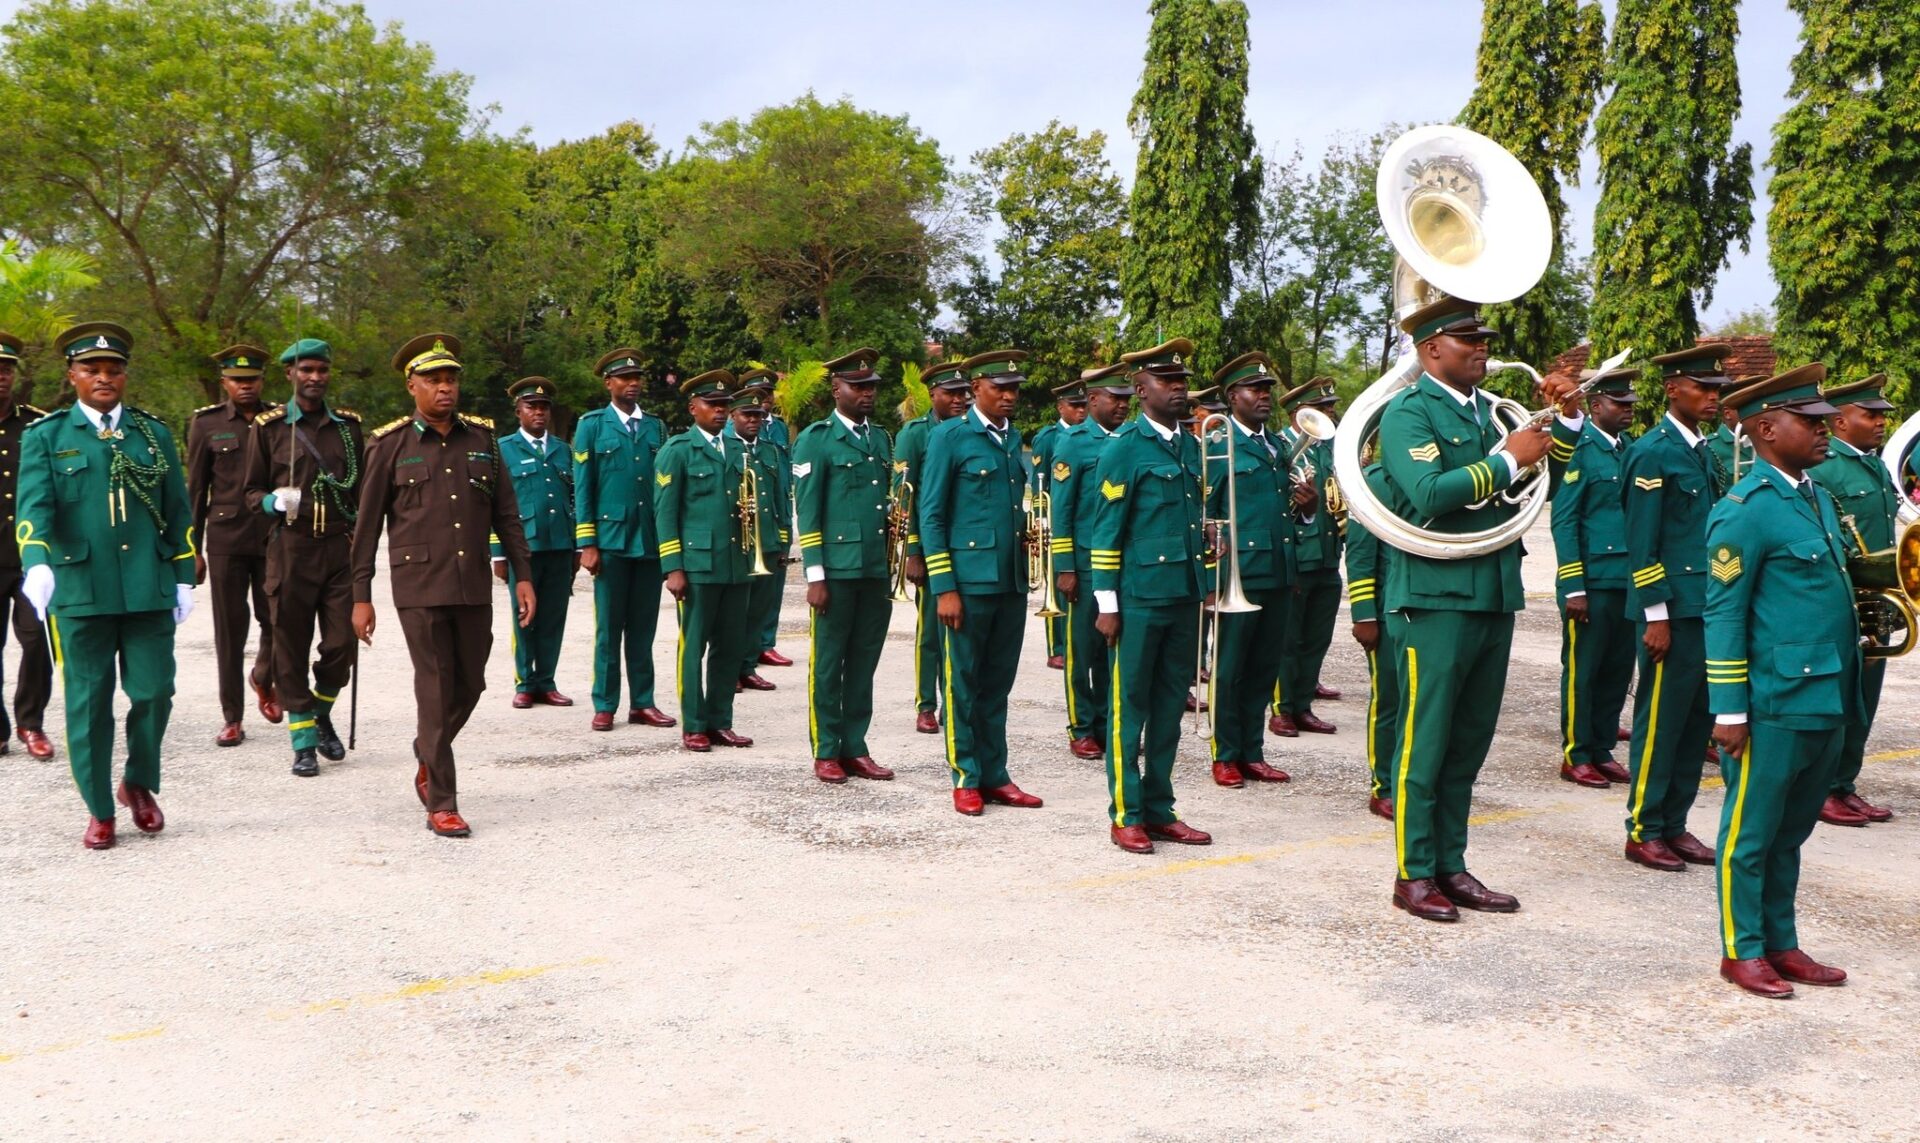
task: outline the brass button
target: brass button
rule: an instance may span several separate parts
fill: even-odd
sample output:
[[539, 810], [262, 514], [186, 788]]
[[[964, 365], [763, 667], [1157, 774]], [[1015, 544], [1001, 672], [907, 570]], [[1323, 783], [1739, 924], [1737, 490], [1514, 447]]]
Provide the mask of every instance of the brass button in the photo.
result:
[[464, 557], [465, 551], [461, 550], [456, 553], [457, 556]]
[[452, 471], [450, 467], [446, 467], [444, 471], [450, 474]]
[[453, 526], [457, 529], [461, 528], [462, 524], [456, 521]]
[[129, 550], [129, 545], [125, 544], [121, 544], [121, 550], [125, 551]]

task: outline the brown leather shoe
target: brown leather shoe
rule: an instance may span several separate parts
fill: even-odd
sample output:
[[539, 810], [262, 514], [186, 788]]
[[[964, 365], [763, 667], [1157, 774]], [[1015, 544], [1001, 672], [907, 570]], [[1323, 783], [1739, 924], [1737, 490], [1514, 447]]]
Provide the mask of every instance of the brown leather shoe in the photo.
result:
[[1608, 789], [1611, 785], [1610, 781], [1591, 764], [1587, 763], [1570, 764], [1563, 761], [1559, 771], [1561, 779], [1587, 788]]
[[1315, 689], [1315, 696], [1316, 700], [1339, 701], [1342, 697], [1341, 691], [1317, 683]]
[[1229, 761], [1214, 761], [1212, 765], [1212, 773], [1213, 779], [1217, 785], [1229, 788], [1241, 788], [1245, 784], [1237, 764]]
[[1715, 864], [1716, 857], [1714, 849], [1706, 845], [1688, 831], [1675, 837], [1663, 839], [1667, 848], [1684, 862], [1690, 864], [1710, 866]]
[[1069, 750], [1075, 757], [1087, 760], [1094, 760], [1101, 759], [1104, 755], [1104, 745], [1091, 737], [1082, 737], [1073, 740], [1070, 744]]
[[934, 711], [918, 711], [916, 715], [915, 729], [917, 733], [928, 734], [939, 734], [942, 728], [938, 713]]
[[1187, 695], [1184, 707], [1185, 711], [1189, 713], [1206, 712], [1209, 708], [1207, 703], [1198, 697], [1196, 693], [1190, 690]]
[[630, 708], [627, 721], [631, 724], [641, 724], [658, 728], [670, 728], [678, 724], [676, 719], [657, 708], [658, 707]]
[[1290, 773], [1272, 766], [1262, 761], [1239, 763], [1241, 774], [1249, 780], [1265, 782], [1284, 783], [1290, 781]]
[[1623, 854], [1630, 861], [1661, 871], [1683, 871], [1686, 865], [1665, 843], [1657, 838], [1643, 842], [1626, 841]]
[[1631, 782], [1631, 775], [1627, 768], [1612, 760], [1604, 760], [1593, 764], [1594, 768], [1604, 777], [1614, 783], [1625, 784]]
[[1268, 729], [1270, 733], [1282, 737], [1298, 737], [1299, 730], [1292, 715], [1284, 712], [1273, 713], [1268, 722]]
[[214, 739], [216, 746], [223, 747], [230, 747], [240, 745], [245, 740], [245, 734], [242, 724], [236, 721], [224, 725]]
[[428, 770], [424, 763], [419, 763], [414, 782], [417, 795], [424, 808], [429, 803], [429, 783]]
[[1065, 670], [1065, 660], [1063, 655], [1057, 655], [1055, 656], [1049, 656], [1046, 661], [1046, 666], [1051, 669], [1060, 670]]
[[1841, 802], [1849, 809], [1864, 816], [1870, 822], [1878, 823], [1891, 820], [1894, 815], [1891, 810], [1869, 803], [1855, 793], [1841, 795]]
[[270, 686], [264, 686], [249, 677], [249, 683], [256, 695], [257, 708], [263, 717], [271, 723], [278, 724], [282, 721], [283, 712], [277, 700], [275, 689]]
[[773, 667], [788, 667], [793, 665], [793, 661], [776, 650], [771, 648], [760, 652], [757, 661], [759, 665]]
[[115, 822], [113, 818], [102, 820], [89, 817], [89, 821], [83, 836], [83, 847], [90, 849], [99, 850], [111, 848], [116, 844], [115, 829]]
[[134, 823], [141, 832], [152, 834], [164, 830], [164, 817], [152, 793], [142, 787], [131, 785], [123, 781], [117, 790], [117, 799], [120, 804], [129, 808]]
[[1793, 988], [1780, 977], [1771, 963], [1766, 958], [1754, 958], [1742, 960], [1723, 958], [1720, 967], [1720, 974], [1722, 978], [1754, 994], [1771, 999], [1785, 999], [1793, 996]]
[[1123, 826], [1110, 826], [1110, 839], [1113, 844], [1131, 853], [1150, 854], [1156, 849], [1141, 825]]
[[570, 707], [576, 704], [571, 698], [556, 690], [552, 690], [544, 692], [533, 694], [534, 701], [539, 704], [557, 707]]
[[593, 731], [612, 731], [614, 723], [614, 712], [596, 711], [592, 717], [590, 726]]
[[1389, 821], [1394, 820], [1395, 807], [1393, 798], [1377, 796], [1370, 796], [1368, 800], [1368, 809], [1370, 813]]
[[1707, 765], [1719, 766], [1720, 762], [1720, 757], [1718, 748], [1714, 743], [1709, 742], [1705, 751], [1704, 760]]
[[870, 780], [883, 781], [892, 780], [895, 774], [892, 770], [876, 763], [871, 756], [862, 755], [855, 757], [843, 757], [838, 760], [845, 773], [849, 776]]
[[1470, 873], [1463, 871], [1437, 878], [1436, 883], [1444, 896], [1459, 907], [1488, 912], [1511, 913], [1519, 911], [1520, 904], [1515, 896], [1490, 890]]
[[711, 731], [709, 737], [714, 745], [736, 748], [745, 748], [754, 745], [751, 737], [735, 733], [729, 728], [722, 728]]
[[1853, 827], [1864, 827], [1868, 821], [1865, 815], [1857, 812], [1845, 805], [1844, 801], [1838, 796], [1829, 796], [1824, 802], [1819, 813], [1819, 821], [1829, 824]]
[[448, 837], [466, 837], [471, 835], [470, 827], [456, 811], [438, 811], [427, 814], [427, 828], [437, 836]]
[[1179, 821], [1161, 824], [1147, 823], [1145, 829], [1149, 837], [1184, 845], [1207, 846], [1213, 841], [1210, 835]]
[[1765, 959], [1775, 970], [1779, 976], [1790, 982], [1818, 986], [1837, 986], [1845, 983], [1847, 975], [1844, 970], [1820, 964], [1797, 948], [1789, 950], [1765, 953]]
[[738, 686], [746, 690], [761, 691], [772, 691], [777, 689], [777, 685], [765, 679], [756, 673], [749, 673], [738, 678]]
[[981, 793], [978, 789], [956, 788], [953, 792], [953, 804], [956, 812], [968, 816], [981, 816], [984, 811], [984, 801]]
[[1322, 734], [1334, 734], [1337, 730], [1336, 726], [1321, 719], [1310, 711], [1304, 711], [1295, 716], [1294, 721], [1298, 729], [1303, 732]]
[[983, 797], [993, 804], [1018, 808], [1039, 808], [1044, 805], [1042, 798], [1027, 793], [1011, 782], [1006, 785], [981, 791]]
[[516, 692], [512, 695], [511, 708], [520, 710], [531, 709], [535, 704], [535, 698], [528, 692]]
[[1624, 742], [1630, 741], [1632, 736], [1630, 728], [1626, 726], [1621, 726], [1617, 728], [1616, 735], [1617, 741]]
[[17, 736], [25, 745], [30, 755], [37, 759], [44, 760], [52, 758], [55, 752], [52, 743], [41, 729], [23, 729], [17, 730]]
[[820, 781], [832, 784], [841, 784], [847, 782], [847, 774], [836, 759], [814, 759], [814, 771], [816, 776]]
[[1438, 922], [1453, 922], [1458, 920], [1459, 914], [1454, 904], [1441, 891], [1432, 878], [1417, 879], [1395, 879], [1391, 901], [1394, 906], [1419, 919]]
[[713, 743], [707, 734], [699, 732], [683, 732], [682, 737], [683, 748], [695, 752], [710, 752]]

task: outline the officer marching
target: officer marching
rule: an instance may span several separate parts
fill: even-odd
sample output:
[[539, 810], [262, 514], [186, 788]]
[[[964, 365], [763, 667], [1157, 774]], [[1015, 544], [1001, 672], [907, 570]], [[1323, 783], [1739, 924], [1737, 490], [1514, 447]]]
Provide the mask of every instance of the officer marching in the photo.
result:
[[[144, 833], [161, 832], [165, 819], [155, 797], [160, 788], [160, 752], [175, 692], [174, 630], [193, 610], [194, 551], [190, 508], [175, 439], [161, 420], [123, 403], [133, 338], [121, 325], [90, 321], [70, 328], [57, 338], [77, 400], [72, 408], [41, 418], [23, 435], [16, 537], [26, 571], [22, 592], [48, 622], [54, 656], [62, 672], [69, 756], [74, 777], [90, 814], [82, 845], [94, 850], [115, 845], [115, 802], [128, 807], [135, 826]], [[115, 666], [128, 699], [126, 772], [116, 791], [113, 782]]]
[[1811, 833], [1832, 785], [1851, 723], [1865, 723], [1860, 635], [1842, 528], [1833, 499], [1809, 475], [1829, 455], [1824, 417], [1836, 413], [1817, 389], [1826, 369], [1817, 362], [1735, 389], [1724, 398], [1738, 409], [1759, 458], [1712, 511], [1705, 542], [1711, 561], [1704, 602], [1705, 654], [1714, 724], [1727, 790], [1721, 817], [1716, 875], [1722, 978], [1765, 998], [1791, 997], [1794, 983], [1825, 986], [1844, 983], [1846, 972], [1815, 961], [1800, 948], [1795, 917], [1801, 846]]
[[1021, 790], [1009, 777], [1006, 722], [1024, 634], [1029, 566], [1023, 495], [1030, 487], [1020, 461], [1019, 433], [1009, 421], [1025, 378], [1019, 368], [1029, 355], [1017, 349], [979, 353], [964, 363], [974, 396], [970, 412], [944, 421], [930, 433], [918, 492], [920, 537], [942, 637], [942, 669], [945, 742], [956, 812], [975, 817], [983, 813], [985, 803], [1023, 808], [1040, 808], [1042, 800]]
[[281, 722], [282, 712], [276, 697], [272, 629], [266, 586], [266, 550], [271, 521], [246, 505], [247, 451], [254, 418], [279, 407], [260, 401], [267, 351], [256, 345], [238, 344], [213, 355], [228, 400], [195, 410], [189, 425], [187, 448], [187, 482], [197, 540], [196, 582], [209, 584], [213, 612], [216, 674], [223, 724], [214, 741], [220, 747], [236, 746], [244, 740], [242, 672], [250, 602], [259, 630], [257, 652], [247, 676], [261, 714], [271, 723]]
[[[1323, 501], [1333, 473], [1331, 441], [1308, 444], [1296, 468], [1312, 468], [1307, 490], [1313, 495], [1297, 505], [1302, 515], [1295, 544], [1298, 569], [1295, 587], [1286, 597], [1289, 609], [1285, 650], [1275, 688], [1270, 731], [1286, 738], [1302, 733], [1333, 734], [1337, 728], [1319, 717], [1312, 709], [1314, 699], [1339, 700], [1340, 692], [1322, 685], [1320, 676], [1333, 635], [1342, 589], [1340, 573], [1342, 536], [1340, 521], [1332, 513], [1314, 510]], [[1301, 444], [1301, 433], [1291, 425], [1294, 414], [1305, 405], [1331, 415], [1337, 402], [1332, 378], [1317, 377], [1281, 396], [1280, 403], [1288, 425], [1280, 435], [1286, 455]]]
[[[548, 378], [531, 375], [508, 386], [519, 428], [498, 441], [501, 460], [511, 480], [522, 517], [537, 605], [535, 620], [525, 631], [514, 630], [515, 691], [511, 702], [513, 709], [529, 709], [536, 705], [571, 707], [574, 700], [557, 690], [556, 676], [575, 577], [582, 558], [574, 543], [573, 474], [569, 443], [551, 431], [552, 410], [557, 388]], [[512, 588], [517, 584], [497, 534], [488, 540], [494, 576]]]
[[[294, 758], [290, 773], [301, 778], [318, 775], [318, 757], [339, 762], [347, 751], [332, 723], [331, 712], [357, 661], [352, 624], [352, 541], [360, 498], [360, 476], [365, 455], [364, 431], [357, 412], [327, 404], [331, 378], [331, 348], [326, 342], [309, 338], [294, 343], [279, 356], [293, 390], [288, 405], [257, 416], [248, 451], [245, 495], [249, 512], [273, 523], [267, 547], [266, 589], [272, 608], [275, 689], [287, 713]], [[318, 645], [309, 681], [309, 658], [317, 631]]]
[[424, 334], [409, 341], [393, 356], [393, 367], [404, 376], [416, 410], [376, 430], [368, 450], [351, 554], [354, 630], [370, 646], [377, 622], [370, 594], [382, 532], [386, 532], [392, 598], [411, 658], [417, 711], [415, 791], [427, 812], [426, 827], [440, 837], [466, 837], [472, 832], [457, 807], [457, 779], [452, 744], [485, 690], [485, 664], [491, 649], [493, 606], [486, 536], [497, 535], [516, 580], [514, 591], [518, 625], [524, 632], [537, 613], [531, 566], [512, 481], [506, 477], [489, 420], [459, 413], [461, 341], [449, 334]]
[[771, 421], [774, 371], [760, 367], [739, 375], [724, 433], [741, 441], [747, 462], [755, 471], [758, 484], [762, 558], [771, 575], [750, 578], [746, 643], [739, 668], [737, 690], [770, 691], [778, 687], [757, 673], [758, 666], [791, 666], [791, 661], [775, 650], [780, 606], [784, 593], [792, 517], [792, 473], [790, 456], [784, 446], [769, 438], [766, 431]]
[[[1036, 430], [1030, 445], [1030, 458], [1033, 490], [1036, 494], [1049, 491], [1053, 459], [1062, 435], [1086, 422], [1090, 399], [1080, 382], [1076, 380], [1054, 388], [1052, 392], [1056, 401], [1056, 420]], [[1047, 667], [1065, 670], [1066, 621], [1064, 616], [1052, 616], [1042, 620], [1047, 642]]]
[[922, 466], [931, 432], [942, 422], [965, 415], [972, 402], [972, 391], [964, 361], [930, 366], [922, 375], [929, 393], [929, 411], [904, 423], [894, 442], [894, 492], [908, 499], [911, 522], [906, 544], [906, 577], [916, 588], [916, 619], [914, 643], [915, 729], [921, 734], [941, 733], [940, 699], [942, 684], [941, 626], [935, 614], [935, 593], [930, 590], [920, 528], [921, 494], [924, 490]]
[[[1355, 521], [1345, 535], [1347, 585], [1352, 634], [1366, 656], [1369, 678], [1366, 735], [1366, 757], [1369, 775], [1368, 812], [1391, 822], [1395, 814], [1393, 788], [1401, 722], [1399, 661], [1400, 653], [1382, 620], [1381, 600], [1393, 561], [1399, 558], [1397, 551]], [[1364, 469], [1368, 486], [1384, 504], [1390, 501], [1391, 491], [1383, 465], [1375, 461]]]
[[[6, 628], [9, 620], [22, 657], [14, 691], [13, 708], [18, 730], [10, 728], [4, 703], [0, 701], [0, 754], [6, 754], [9, 740], [15, 733], [34, 759], [52, 759], [55, 750], [44, 731], [44, 713], [51, 695], [53, 666], [44, 624], [22, 592], [24, 574], [18, 545], [0, 549], [0, 651], [4, 650]], [[46, 413], [33, 406], [13, 399], [24, 343], [16, 336], [0, 330], [0, 463], [0, 493], [4, 495], [4, 523], [10, 533], [16, 526], [22, 432]]]
[[591, 729], [611, 732], [621, 695], [623, 661], [630, 695], [627, 722], [661, 728], [676, 726], [677, 720], [657, 709], [652, 645], [657, 631], [662, 579], [653, 504], [655, 455], [667, 439], [663, 423], [638, 408], [646, 376], [639, 351], [623, 347], [604, 354], [594, 366], [609, 392], [609, 404], [583, 414], [576, 424], [573, 441], [575, 516], [575, 543], [581, 554], [581, 567], [593, 577], [596, 621]]
[[1065, 608], [1064, 683], [1069, 750], [1076, 757], [1090, 760], [1104, 757], [1108, 730], [1109, 668], [1106, 642], [1094, 626], [1098, 611], [1091, 594], [1092, 573], [1091, 521], [1099, 488], [1095, 474], [1101, 456], [1129, 415], [1134, 386], [1124, 375], [1125, 364], [1084, 369], [1078, 381], [1088, 394], [1089, 417], [1082, 424], [1063, 432], [1053, 444], [1049, 494], [1052, 540], [1052, 568], [1057, 596]]

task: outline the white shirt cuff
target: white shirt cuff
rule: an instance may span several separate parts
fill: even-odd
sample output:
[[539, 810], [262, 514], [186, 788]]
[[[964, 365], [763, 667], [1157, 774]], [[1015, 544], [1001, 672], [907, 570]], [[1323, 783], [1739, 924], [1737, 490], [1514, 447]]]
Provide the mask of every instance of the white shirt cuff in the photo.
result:
[[1505, 450], [1497, 450], [1496, 455], [1503, 459], [1506, 465], [1510, 484], [1518, 478], [1519, 468], [1514, 458]]
[[1585, 417], [1584, 413], [1578, 413], [1572, 417], [1560, 416], [1556, 418], [1560, 424], [1572, 432], [1577, 433], [1581, 432], [1584, 426]]
[[1583, 590], [1579, 591], [1569, 592], [1566, 597], [1569, 600], [1586, 596], [1587, 593]]
[[1093, 593], [1097, 603], [1099, 614], [1109, 614], [1118, 612], [1117, 592], [1113, 590], [1097, 590]]
[[1747, 723], [1748, 717], [1746, 712], [1719, 714], [1715, 718], [1716, 725], [1743, 725]]
[[810, 566], [805, 569], [806, 573], [805, 578], [807, 583], [821, 582], [826, 579], [824, 566]]
[[1648, 605], [1644, 610], [1644, 621], [1649, 622], [1666, 622], [1669, 618], [1668, 604], [1664, 601]]

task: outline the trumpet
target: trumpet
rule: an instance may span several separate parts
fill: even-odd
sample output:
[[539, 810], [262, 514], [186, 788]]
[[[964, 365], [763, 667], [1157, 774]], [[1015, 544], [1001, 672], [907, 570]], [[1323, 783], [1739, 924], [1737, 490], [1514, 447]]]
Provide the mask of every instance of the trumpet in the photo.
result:
[[759, 477], [749, 459], [743, 464], [742, 478], [737, 497], [742, 549], [752, 556], [750, 576], [767, 576], [773, 574], [765, 563], [760, 524]]
[[[1217, 537], [1212, 546], [1224, 554], [1224, 569], [1212, 601], [1203, 600], [1198, 618], [1201, 637], [1196, 653], [1195, 679], [1211, 678], [1218, 665], [1220, 616], [1262, 610], [1245, 595], [1240, 576], [1237, 534], [1237, 487], [1234, 432], [1227, 415], [1217, 413], [1204, 416], [1197, 425], [1200, 442], [1200, 482], [1203, 501], [1201, 526], [1203, 535]], [[1208, 516], [1205, 505], [1211, 485], [1208, 479], [1210, 464], [1225, 463], [1226, 517]], [[1207, 704], [1196, 704], [1194, 715], [1195, 734], [1212, 736], [1212, 716]], [[1209, 448], [1210, 435], [1216, 428], [1223, 430], [1224, 452], [1216, 455]]]
[[910, 601], [906, 569], [908, 540], [912, 527], [915, 490], [913, 484], [901, 478], [895, 484], [889, 496], [886, 517], [887, 537], [888, 576], [890, 587], [889, 600], [896, 603]]
[[1023, 492], [1022, 503], [1025, 519], [1024, 541], [1027, 549], [1029, 583], [1041, 591], [1041, 598], [1034, 616], [1044, 618], [1058, 617], [1066, 613], [1059, 605], [1053, 577], [1050, 573], [1050, 555], [1052, 540], [1050, 516], [1051, 494], [1043, 488], [1036, 493], [1030, 485]]

